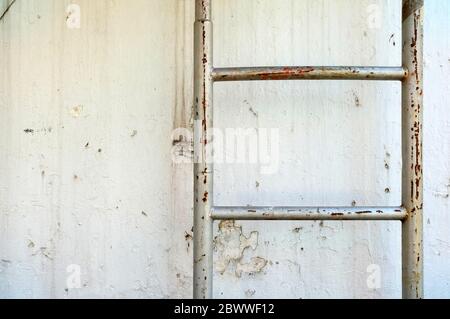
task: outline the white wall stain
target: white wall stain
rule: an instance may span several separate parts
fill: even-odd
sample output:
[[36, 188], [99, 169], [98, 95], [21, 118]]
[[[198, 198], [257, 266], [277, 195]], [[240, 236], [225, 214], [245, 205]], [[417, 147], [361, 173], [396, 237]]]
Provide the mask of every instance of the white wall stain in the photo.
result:
[[449, 233], [450, 225], [450, 138], [450, 115], [448, 104], [450, 97], [450, 41], [448, 35], [450, 31], [450, 2], [446, 1], [431, 0], [425, 2], [424, 39], [425, 43], [424, 52], [425, 57], [424, 80], [424, 182], [424, 282], [426, 298], [450, 298], [450, 237]]

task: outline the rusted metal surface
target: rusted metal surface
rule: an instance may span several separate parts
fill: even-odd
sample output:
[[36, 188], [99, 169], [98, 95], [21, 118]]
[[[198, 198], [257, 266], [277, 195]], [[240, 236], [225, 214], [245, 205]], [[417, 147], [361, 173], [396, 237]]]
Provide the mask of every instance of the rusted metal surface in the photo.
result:
[[211, 1], [213, 0], [195, 0], [195, 13], [196, 21], [210, 21], [211, 19]]
[[213, 69], [213, 80], [217, 82], [226, 81], [250, 81], [273, 80], [371, 80], [400, 81], [406, 78], [408, 74], [407, 69], [400, 67], [357, 67], [353, 66], [345, 67], [305, 66], [293, 66], [289, 67], [252, 67], [230, 68], [217, 68]]
[[213, 235], [212, 221], [209, 215], [213, 198], [212, 179], [213, 165], [207, 161], [211, 148], [207, 147], [213, 143], [207, 133], [213, 123], [212, 94], [213, 84], [211, 76], [212, 64], [212, 25], [209, 20], [210, 10], [209, 1], [203, 0], [196, 0], [196, 7], [195, 37], [194, 96], [194, 110], [195, 120], [199, 121], [202, 125], [195, 125], [194, 140], [194, 298], [199, 299], [212, 298]]
[[225, 220], [229, 219], [236, 220], [403, 220], [406, 216], [407, 212], [404, 208], [386, 207], [320, 207], [316, 208], [310, 207], [214, 207], [211, 212], [211, 218], [218, 220]]
[[403, 1], [403, 9], [403, 42], [403, 63], [410, 71], [409, 76], [404, 80], [402, 88], [402, 98], [403, 172], [402, 185], [403, 193], [402, 197], [404, 206], [408, 211], [408, 218], [403, 222], [402, 252], [403, 297], [410, 299], [423, 298], [423, 183], [422, 160], [423, 79], [423, 1]]
[[424, 0], [411, 0], [407, 1], [403, 1], [402, 12], [402, 20], [404, 21], [415, 12], [418, 10], [420, 10], [424, 5]]

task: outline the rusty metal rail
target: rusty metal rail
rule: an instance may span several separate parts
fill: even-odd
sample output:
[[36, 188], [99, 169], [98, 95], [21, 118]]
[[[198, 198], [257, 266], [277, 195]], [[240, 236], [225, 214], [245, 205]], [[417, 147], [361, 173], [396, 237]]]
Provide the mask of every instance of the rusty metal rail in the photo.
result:
[[[404, 298], [423, 298], [423, 211], [422, 138], [423, 86], [423, 0], [403, 0], [403, 67], [271, 67], [249, 68], [213, 68], [212, 41], [211, 0], [196, 0], [196, 15], [194, 45], [195, 49], [194, 82], [194, 119], [202, 123], [201, 127], [195, 127], [194, 138], [194, 299], [213, 298], [213, 223], [215, 219], [259, 220], [402, 220], [402, 289]], [[402, 208], [392, 207], [311, 208], [305, 207], [213, 207], [213, 164], [205, 160], [210, 157], [212, 140], [208, 131], [213, 125], [213, 82], [260, 80], [373, 80], [402, 81], [402, 143], [403, 147]]]
[[250, 81], [273, 80], [367, 80], [390, 81], [400, 81], [406, 78], [408, 74], [407, 69], [400, 67], [360, 67], [352, 66], [348, 67], [320, 66], [286, 66], [284, 67], [252, 67], [230, 68], [214, 68], [212, 71], [212, 77], [215, 82], [234, 81]]
[[385, 220], [404, 220], [407, 216], [407, 210], [401, 207], [312, 207], [213, 207], [211, 211], [211, 218], [215, 220], [306, 220]]

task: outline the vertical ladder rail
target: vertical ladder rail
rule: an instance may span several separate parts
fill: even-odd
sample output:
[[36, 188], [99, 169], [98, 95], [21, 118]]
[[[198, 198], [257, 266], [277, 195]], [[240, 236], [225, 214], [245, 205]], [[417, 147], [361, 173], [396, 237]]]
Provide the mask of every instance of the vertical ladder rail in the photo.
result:
[[212, 92], [213, 88], [212, 75], [212, 24], [210, 20], [211, 14], [210, 0], [196, 0], [196, 21], [194, 27], [195, 32], [194, 43], [194, 117], [195, 121], [194, 128], [194, 226], [193, 230], [194, 236], [194, 298], [199, 299], [212, 298], [213, 237], [213, 222], [209, 214], [212, 207], [213, 195], [213, 167], [211, 157], [212, 141], [207, 131], [213, 126]]
[[402, 84], [402, 138], [403, 152], [402, 201], [408, 212], [408, 218], [403, 221], [402, 230], [402, 283], [403, 299], [418, 299], [423, 298], [423, 185], [422, 158], [423, 80], [423, 0], [403, 0], [403, 65], [409, 69], [409, 74]]

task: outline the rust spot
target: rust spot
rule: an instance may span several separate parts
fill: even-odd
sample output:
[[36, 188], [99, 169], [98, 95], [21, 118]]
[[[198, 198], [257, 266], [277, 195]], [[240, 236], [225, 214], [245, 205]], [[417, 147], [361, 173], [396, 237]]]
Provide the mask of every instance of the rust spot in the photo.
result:
[[202, 200], [205, 204], [206, 203], [208, 199], [208, 192], [206, 192], [205, 191], [204, 196]]
[[341, 213], [332, 213], [331, 216], [342, 216], [345, 214]]
[[207, 111], [206, 90], [206, 63], [207, 65], [206, 53], [205, 48], [206, 50], [206, 33], [205, 26], [203, 23], [202, 28], [202, 39], [203, 57], [204, 57], [202, 61], [203, 63], [203, 74], [202, 85], [203, 87], [202, 98], [203, 120], [202, 118], [203, 137], [204, 145], [206, 146], [208, 142], [207, 139], [207, 121], [206, 123], [207, 118], [206, 111]]
[[315, 69], [311, 67], [303, 67], [299, 68], [291, 67], [285, 67], [278, 73], [266, 72], [262, 72], [255, 75], [256, 80], [257, 79], [266, 80], [277, 80], [293, 78], [300, 78], [311, 72], [313, 72]]
[[207, 182], [207, 177], [208, 171], [207, 173], [207, 168], [205, 168], [201, 173], [203, 176], [203, 182], [206, 186]]
[[419, 200], [420, 196], [420, 183], [421, 179], [420, 178], [416, 178], [416, 192], [415, 196], [416, 200]]

